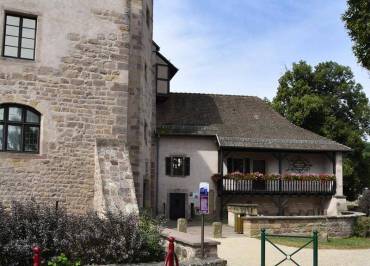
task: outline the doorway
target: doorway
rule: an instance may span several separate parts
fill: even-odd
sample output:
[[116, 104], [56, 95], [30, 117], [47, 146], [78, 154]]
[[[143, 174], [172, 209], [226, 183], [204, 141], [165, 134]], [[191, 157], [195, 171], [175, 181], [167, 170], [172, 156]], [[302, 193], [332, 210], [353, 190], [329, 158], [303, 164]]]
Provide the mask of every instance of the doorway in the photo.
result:
[[185, 200], [186, 194], [184, 193], [170, 193], [170, 209], [169, 218], [172, 220], [176, 220], [179, 218], [185, 218]]

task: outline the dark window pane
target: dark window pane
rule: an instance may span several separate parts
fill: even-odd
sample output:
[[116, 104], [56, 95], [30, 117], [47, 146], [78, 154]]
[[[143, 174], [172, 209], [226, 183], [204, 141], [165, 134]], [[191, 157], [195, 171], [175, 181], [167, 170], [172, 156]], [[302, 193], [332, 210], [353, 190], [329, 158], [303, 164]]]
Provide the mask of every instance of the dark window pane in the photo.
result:
[[27, 110], [26, 121], [28, 123], [38, 123], [40, 122], [40, 118], [39, 115], [31, 111]]
[[173, 175], [176, 176], [183, 176], [184, 174], [184, 158], [182, 157], [172, 157], [172, 167]]
[[185, 159], [185, 171], [184, 175], [187, 176], [191, 175], [190, 174], [190, 159], [191, 158], [187, 157]]
[[13, 26], [11, 26], [7, 25], [6, 28], [6, 35], [19, 36], [19, 27]]
[[4, 119], [4, 108], [0, 108], [0, 121], [3, 121]]
[[17, 122], [21, 122], [22, 120], [22, 109], [17, 107], [9, 107], [9, 112], [8, 121]]
[[21, 149], [21, 127], [19, 126], [14, 126], [10, 125], [8, 126], [7, 145], [7, 150], [12, 151], [20, 151]]
[[239, 172], [243, 173], [244, 170], [243, 165], [243, 159], [233, 159], [233, 172]]
[[171, 173], [171, 157], [166, 157], [165, 162], [166, 166], [165, 164], [166, 171], [166, 175], [169, 175], [170, 177]]
[[244, 159], [244, 173], [250, 173], [250, 159]]
[[24, 150], [28, 152], [33, 152], [38, 150], [39, 138], [39, 128], [37, 127], [25, 127], [24, 134]]
[[3, 125], [0, 125], [0, 150], [3, 150]]
[[19, 26], [20, 24], [20, 18], [18, 17], [13, 16], [9, 15], [7, 15], [6, 20], [6, 24], [10, 25]]
[[253, 172], [257, 172], [265, 174], [265, 161], [263, 160], [253, 160]]
[[232, 158], [228, 158], [227, 161], [227, 172], [229, 173], [233, 172], [232, 164], [233, 165], [232, 163], [233, 159]]

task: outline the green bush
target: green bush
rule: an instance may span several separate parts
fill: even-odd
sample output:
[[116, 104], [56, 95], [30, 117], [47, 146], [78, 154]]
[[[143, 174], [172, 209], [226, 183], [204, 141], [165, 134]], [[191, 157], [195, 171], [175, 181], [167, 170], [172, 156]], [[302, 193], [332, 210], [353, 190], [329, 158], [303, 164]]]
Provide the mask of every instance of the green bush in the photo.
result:
[[81, 216], [72, 215], [63, 210], [56, 211], [55, 208], [30, 202], [26, 204], [14, 203], [9, 212], [0, 205], [0, 265], [14, 266], [19, 265], [31, 265], [32, 253], [31, 248], [36, 245], [41, 247], [43, 260], [48, 261], [63, 253], [68, 258], [72, 261], [80, 261], [82, 265], [91, 264], [114, 264], [148, 262], [163, 260], [164, 250], [160, 234], [160, 223], [146, 215], [141, 216], [109, 213], [102, 219], [95, 213], [91, 213]]
[[53, 258], [50, 262], [49, 260], [47, 266], [81, 266], [81, 264], [80, 262], [76, 262], [74, 263], [69, 260], [65, 255], [65, 254], [62, 253], [60, 256]]
[[370, 237], [370, 217], [359, 217], [356, 222], [354, 230], [355, 235], [361, 237]]
[[359, 209], [360, 211], [365, 213], [368, 216], [370, 216], [370, 190], [368, 189], [366, 189], [360, 197], [359, 200]]

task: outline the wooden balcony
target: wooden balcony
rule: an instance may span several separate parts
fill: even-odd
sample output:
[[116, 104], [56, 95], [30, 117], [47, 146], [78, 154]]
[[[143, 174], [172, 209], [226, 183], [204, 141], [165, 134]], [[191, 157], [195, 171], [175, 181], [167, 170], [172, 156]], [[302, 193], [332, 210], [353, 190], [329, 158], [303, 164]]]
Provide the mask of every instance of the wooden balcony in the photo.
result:
[[275, 195], [334, 195], [336, 192], [336, 181], [329, 180], [321, 181], [292, 180], [240, 180], [228, 178], [224, 177], [219, 183], [222, 194], [256, 195], [260, 194]]

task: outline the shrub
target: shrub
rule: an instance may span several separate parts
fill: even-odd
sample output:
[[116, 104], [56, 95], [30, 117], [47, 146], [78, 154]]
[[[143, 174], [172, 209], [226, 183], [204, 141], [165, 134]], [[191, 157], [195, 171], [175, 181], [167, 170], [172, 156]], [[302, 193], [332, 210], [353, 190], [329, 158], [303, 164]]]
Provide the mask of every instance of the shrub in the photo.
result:
[[370, 237], [370, 217], [359, 217], [356, 222], [354, 230], [354, 234], [357, 236], [362, 237]]
[[363, 193], [359, 199], [359, 210], [362, 212], [366, 213], [367, 216], [370, 216], [370, 191], [369, 189], [365, 189]]
[[0, 205], [0, 265], [31, 265], [32, 252], [31, 247], [38, 244], [42, 249], [42, 259], [49, 260], [63, 253], [72, 261], [80, 261], [82, 265], [89, 264], [105, 264], [159, 261], [163, 259], [164, 251], [160, 234], [160, 223], [154, 220], [147, 215], [139, 216], [133, 214], [129, 215], [108, 213], [105, 218], [101, 218], [95, 213], [91, 213], [81, 216], [67, 214], [65, 210], [57, 210], [51, 207], [32, 202], [25, 204], [14, 203], [8, 212]]
[[76, 262], [74, 263], [69, 260], [65, 255], [65, 254], [62, 253], [60, 256], [53, 258], [50, 262], [49, 260], [47, 266], [79, 266], [81, 265], [80, 262]]

